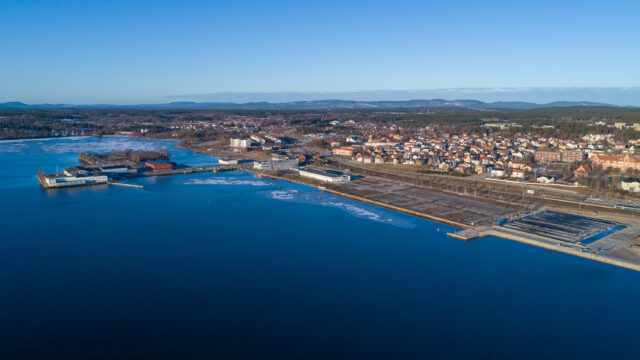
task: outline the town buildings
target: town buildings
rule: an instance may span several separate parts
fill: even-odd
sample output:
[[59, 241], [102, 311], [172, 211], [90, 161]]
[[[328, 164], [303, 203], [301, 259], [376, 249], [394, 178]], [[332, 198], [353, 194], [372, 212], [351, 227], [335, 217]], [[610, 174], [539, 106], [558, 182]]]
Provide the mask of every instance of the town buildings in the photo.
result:
[[578, 162], [584, 160], [584, 152], [579, 150], [565, 150], [559, 151], [541, 150], [535, 152], [534, 157], [535, 161], [546, 163], [549, 162], [563, 162], [567, 163]]
[[636, 170], [640, 170], [640, 157], [631, 155], [595, 155], [591, 158], [593, 165], [598, 165], [605, 169], [608, 168], [619, 169], [625, 172], [627, 169]]
[[561, 161], [561, 157], [562, 157], [561, 153], [558, 151], [554, 151], [542, 150], [540, 151], [536, 151], [534, 155], [534, 157], [535, 161], [540, 162], [557, 162]]

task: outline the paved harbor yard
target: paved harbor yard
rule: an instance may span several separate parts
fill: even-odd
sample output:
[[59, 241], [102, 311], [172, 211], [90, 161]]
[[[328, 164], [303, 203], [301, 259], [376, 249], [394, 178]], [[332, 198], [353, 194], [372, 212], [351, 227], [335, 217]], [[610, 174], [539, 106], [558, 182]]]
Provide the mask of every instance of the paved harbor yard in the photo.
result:
[[442, 192], [425, 190], [389, 182], [370, 177], [364, 177], [340, 186], [340, 190], [350, 194], [371, 200], [447, 219], [467, 225], [488, 224], [494, 223], [498, 219], [518, 211], [518, 209], [494, 204], [484, 201], [446, 194]]

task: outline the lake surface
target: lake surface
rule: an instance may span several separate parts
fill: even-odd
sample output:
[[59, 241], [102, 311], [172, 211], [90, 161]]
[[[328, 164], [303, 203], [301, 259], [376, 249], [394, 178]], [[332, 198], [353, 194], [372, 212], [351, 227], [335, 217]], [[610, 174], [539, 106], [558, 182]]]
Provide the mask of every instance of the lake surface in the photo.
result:
[[178, 148], [174, 141], [151, 141], [117, 137], [75, 138], [0, 142], [0, 358], [246, 358], [250, 359], [351, 358], [497, 358], [520, 359], [563, 358], [596, 359], [640, 359], [640, 273], [489, 236], [465, 243], [445, 236], [450, 227], [319, 192], [312, 188], [237, 172], [134, 179], [143, 189], [105, 185], [44, 191], [34, 177], [41, 167], [48, 173], [77, 163], [77, 152], [165, 147], [176, 161], [193, 165], [215, 163], [216, 159]]

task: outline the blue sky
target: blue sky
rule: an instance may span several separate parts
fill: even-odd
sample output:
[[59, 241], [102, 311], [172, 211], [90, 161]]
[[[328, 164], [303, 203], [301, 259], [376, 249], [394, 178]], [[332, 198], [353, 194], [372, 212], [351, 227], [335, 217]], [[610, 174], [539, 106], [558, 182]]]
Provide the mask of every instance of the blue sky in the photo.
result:
[[514, 87], [640, 87], [640, 1], [605, 1], [488, 1], [455, 0], [451, 1], [199, 1], [58, 1], [0, 0], [0, 101], [22, 101], [30, 103], [130, 103], [155, 102], [190, 94], [300, 92], [340, 93], [365, 90], [397, 90]]

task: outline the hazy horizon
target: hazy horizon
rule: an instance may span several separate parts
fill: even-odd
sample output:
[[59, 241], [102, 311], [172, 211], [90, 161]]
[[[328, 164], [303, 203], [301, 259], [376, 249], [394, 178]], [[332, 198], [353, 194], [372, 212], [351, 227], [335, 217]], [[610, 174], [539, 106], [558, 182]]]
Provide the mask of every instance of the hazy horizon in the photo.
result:
[[0, 102], [21, 102], [29, 105], [50, 104], [91, 105], [101, 104], [108, 105], [128, 105], [161, 104], [176, 102], [196, 102], [201, 103], [212, 102], [241, 104], [256, 102], [283, 103], [301, 101], [341, 100], [354, 101], [400, 101], [442, 99], [447, 100], [476, 100], [489, 103], [496, 102], [525, 102], [543, 104], [560, 101], [581, 102], [581, 101], [602, 103], [619, 106], [640, 106], [640, 87], [616, 88], [612, 87], [594, 88], [568, 88], [527, 87], [523, 88], [465, 88], [406, 90], [363, 90], [347, 92], [298, 92], [294, 91], [280, 92], [226, 92], [161, 96], [149, 98], [145, 101], [135, 102], [110, 102], [106, 101], [86, 102], [73, 102], [69, 101], [53, 102], [30, 102], [19, 99], [4, 100], [0, 98]]
[[273, 103], [299, 101], [330, 100], [379, 101], [399, 101], [436, 99], [455, 100], [476, 100], [486, 102], [528, 102], [541, 104], [559, 101], [584, 101], [605, 103], [620, 106], [640, 106], [640, 87], [616, 88], [612, 87], [570, 88], [524, 87], [522, 88], [461, 88], [410, 90], [363, 90], [347, 92], [268, 92], [264, 93], [244, 92], [225, 92], [205, 94], [176, 95], [163, 97], [165, 101], [224, 102], [244, 103], [251, 102], [269, 102]]

